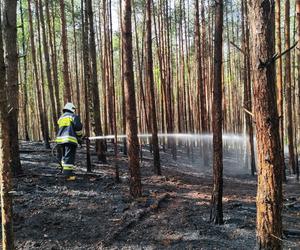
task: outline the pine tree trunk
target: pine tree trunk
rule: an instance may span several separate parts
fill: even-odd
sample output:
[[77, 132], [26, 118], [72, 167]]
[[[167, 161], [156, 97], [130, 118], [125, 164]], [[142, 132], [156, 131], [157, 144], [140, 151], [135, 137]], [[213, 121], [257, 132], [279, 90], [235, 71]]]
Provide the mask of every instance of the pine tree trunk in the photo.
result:
[[43, 48], [44, 54], [44, 58], [46, 62], [46, 72], [50, 97], [50, 99], [52, 110], [52, 121], [56, 132], [58, 131], [58, 127], [57, 122], [58, 119], [56, 106], [55, 101], [53, 83], [51, 73], [51, 67], [49, 53], [48, 45], [46, 35], [46, 30], [44, 16], [42, 2], [43, 1], [39, 0], [39, 11], [41, 24], [42, 30]]
[[[12, 178], [10, 162], [10, 147], [8, 111], [7, 109], [9, 105], [7, 97], [6, 79], [6, 75], [4, 59], [3, 43], [2, 34], [2, 22], [0, 16], [0, 163], [1, 185], [1, 203], [2, 225], [2, 246], [3, 250], [10, 250], [14, 249], [13, 222], [12, 197], [10, 193], [12, 190]], [[16, 13], [16, 1], [5, 1], [4, 9], [3, 10], [3, 14], [10, 13]], [[7, 35], [7, 24], [4, 28], [4, 34]], [[13, 4], [9, 4], [9, 2]]]
[[131, 13], [132, 13], [131, 6], [131, 0], [123, 0], [123, 18], [122, 37], [122, 41], [124, 48], [123, 52], [124, 54], [124, 78], [125, 92], [126, 114], [126, 130], [127, 140], [128, 156], [128, 160], [130, 175], [130, 194], [134, 197], [140, 197], [142, 194], [141, 177], [140, 173], [139, 158], [139, 144], [137, 134], [137, 121], [136, 104], [135, 95], [134, 80], [133, 69], [132, 46], [132, 36]]
[[[81, 7], [82, 29], [82, 45], [83, 51], [82, 49], [83, 65], [83, 80], [84, 90], [84, 94], [85, 122], [84, 120], [85, 136], [88, 138], [90, 135], [90, 100], [89, 96], [90, 91], [89, 90], [90, 74], [89, 57], [89, 53], [85, 52], [89, 50], [88, 37], [88, 25], [87, 20], [86, 13], [84, 9], [84, 4], [85, 0], [81, 0]], [[90, 142], [87, 138], [86, 143], [86, 154], [87, 172], [91, 172], [92, 170], [91, 166], [90, 147]]]
[[274, 43], [275, 45], [274, 26], [274, 1], [265, 1], [263, 5], [259, 0], [252, 0], [249, 4], [249, 17], [252, 36], [251, 53], [253, 71], [254, 91], [254, 112], [256, 124], [256, 136], [258, 159], [258, 172], [257, 211], [257, 244], [259, 249], [281, 249], [282, 225], [281, 213], [282, 209], [282, 184], [281, 180], [283, 161], [280, 149], [279, 120], [276, 105], [275, 70], [275, 63], [265, 64], [274, 54]]
[[[285, 56], [285, 82], [286, 88], [285, 92], [286, 106], [286, 113], [287, 129], [288, 139], [289, 161], [289, 166], [291, 173], [295, 174], [295, 162], [294, 149], [293, 136], [292, 119], [291, 86], [291, 55], [289, 51]], [[291, 1], [287, 0], [285, 2], [285, 49], [289, 49], [290, 47], [290, 2]]]
[[77, 43], [76, 28], [75, 17], [74, 0], [71, 0], [72, 10], [73, 31], [74, 43], [74, 53], [75, 71], [76, 91], [76, 107], [79, 115], [80, 113], [81, 115], [81, 111], [80, 94], [80, 87], [79, 80], [78, 63], [78, 55]]
[[8, 114], [10, 147], [11, 151], [10, 153], [11, 157], [11, 167], [15, 176], [23, 172], [22, 171], [19, 154], [18, 131], [19, 102], [19, 98], [18, 94], [19, 92], [18, 79], [18, 64], [17, 41], [16, 14], [17, 0], [4, 0], [3, 3], [3, 11], [2, 15], [3, 19], [3, 35], [4, 55], [4, 59], [6, 70], [6, 77], [8, 88], [9, 116]]
[[[251, 86], [250, 67], [250, 63], [249, 40], [249, 34], [248, 19], [247, 0], [242, 0], [242, 38], [243, 40], [242, 49], [244, 52], [244, 69], [243, 73], [244, 89], [244, 106], [247, 110], [251, 112], [252, 108], [252, 101]], [[250, 158], [251, 173], [254, 177], [256, 170], [255, 157], [253, 133], [253, 124], [252, 117], [247, 113], [245, 113], [246, 130], [248, 137], [248, 151]]]
[[63, 62], [63, 69], [64, 89], [64, 102], [71, 102], [72, 97], [71, 96], [71, 88], [69, 76], [69, 72], [68, 53], [68, 48], [67, 29], [66, 24], [65, 5], [65, 0], [60, 0], [61, 23], [61, 29], [62, 33], [61, 36], [62, 42]]
[[211, 211], [210, 220], [216, 224], [222, 224], [223, 222], [222, 197], [223, 195], [223, 165], [222, 142], [222, 57], [223, 52], [222, 49], [223, 40], [222, 42], [223, 26], [223, 0], [217, 0], [216, 3], [214, 43], [214, 77], [213, 100], [213, 165], [213, 188], [211, 204]]
[[152, 25], [151, 27], [152, 0], [147, 0], [146, 7], [147, 5], [146, 14], [146, 37], [147, 35], [146, 41], [147, 61], [147, 65], [146, 69], [147, 83], [149, 87], [150, 91], [150, 107], [151, 113], [152, 143], [153, 147], [154, 165], [154, 171], [157, 175], [161, 175], [160, 160], [158, 137], [157, 133], [158, 133], [157, 121], [156, 110], [155, 100], [154, 85], [153, 66], [152, 43]]
[[[87, 14], [89, 21], [89, 33], [90, 37], [89, 42], [89, 47], [91, 63], [91, 82], [90, 93], [93, 97], [92, 96], [93, 104], [94, 118], [95, 134], [100, 136], [103, 135], [102, 129], [102, 125], [100, 113], [100, 103], [97, 72], [96, 48], [95, 41], [94, 24], [93, 17], [92, 0], [88, 0], [86, 1], [87, 5]], [[106, 157], [104, 151], [104, 144], [102, 140], [98, 140], [96, 143], [97, 152], [98, 160], [103, 161], [101, 162], [106, 162]]]
[[22, 0], [21, 0], [19, 5], [20, 7], [21, 28], [22, 30], [22, 44], [23, 62], [24, 62], [23, 67], [23, 75], [24, 73], [23, 81], [22, 86], [23, 84], [24, 98], [23, 109], [24, 117], [24, 121], [25, 139], [27, 141], [29, 141], [28, 124], [28, 114], [27, 110], [28, 108], [28, 94], [27, 71], [28, 73], [27, 68], [28, 68], [27, 64], [26, 45], [25, 36], [24, 17], [23, 4]]
[[39, 81], [39, 77], [38, 70], [36, 55], [35, 44], [33, 26], [32, 19], [31, 0], [28, 0], [28, 9], [29, 25], [30, 37], [31, 47], [32, 61], [35, 79], [36, 88], [37, 90], [37, 101], [39, 116], [40, 126], [44, 142], [46, 148], [49, 148], [49, 140], [45, 127], [45, 116], [47, 115], [44, 111], [44, 107], [43, 103], [41, 85]]
[[[126, 134], [126, 117], [125, 98], [124, 79], [124, 59], [122, 35], [122, 12], [122, 0], [119, 1], [120, 11], [120, 64], [121, 84], [122, 106], [121, 111], [122, 109], [122, 130], [123, 134]], [[124, 155], [127, 155], [127, 145], [126, 138], [124, 138], [123, 141], [123, 151]]]
[[[297, 80], [296, 84], [298, 88], [298, 93], [300, 93], [300, 43], [299, 45], [300, 37], [300, 0], [296, 0], [296, 14], [297, 34], [297, 38], [298, 42], [297, 47], [297, 55], [296, 59], [297, 71]], [[299, 164], [296, 169], [297, 179], [298, 181], [299, 179]], [[298, 107], [298, 123], [300, 120], [300, 110]], [[298, 106], [300, 103], [300, 94], [298, 94]], [[299, 126], [298, 128], [295, 129], [299, 129]], [[299, 133], [298, 134], [299, 136]], [[298, 161], [298, 158], [297, 159]]]
[[[47, 25], [49, 33], [49, 43], [51, 51], [51, 59], [52, 65], [53, 71], [52, 69], [53, 77], [54, 88], [56, 104], [57, 116], [59, 117], [61, 112], [61, 108], [59, 94], [59, 87], [58, 74], [56, 56], [56, 41], [55, 36], [56, 38], [55, 31], [55, 26], [51, 27], [51, 18], [49, 8], [49, 0], [45, 0], [46, 13]], [[53, 7], [53, 1], [52, 3], [52, 9]], [[53, 23], [54, 21], [54, 16], [53, 18]], [[52, 33], [53, 31], [53, 35]]]
[[[279, 118], [280, 118], [279, 123], [279, 130], [281, 141], [281, 152], [283, 160], [284, 158], [284, 124], [283, 103], [283, 92], [282, 71], [282, 57], [280, 57], [277, 61], [276, 77], [277, 93], [277, 106]], [[275, 4], [276, 4], [275, 20], [276, 24], [276, 50], [278, 54], [281, 54], [282, 49], [281, 48], [281, 8], [280, 4], [281, 2], [280, 0], [276, 0]], [[286, 180], [285, 169], [285, 165], [283, 168], [283, 180]]]

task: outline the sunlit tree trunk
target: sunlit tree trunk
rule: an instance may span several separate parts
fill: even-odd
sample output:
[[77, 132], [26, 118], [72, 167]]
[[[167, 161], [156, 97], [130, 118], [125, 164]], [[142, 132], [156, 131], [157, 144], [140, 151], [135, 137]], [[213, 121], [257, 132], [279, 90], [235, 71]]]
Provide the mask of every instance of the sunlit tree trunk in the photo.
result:
[[[294, 87], [298, 87], [298, 106], [300, 103], [300, 65], [300, 43], [299, 45], [300, 37], [300, 0], [296, 0], [296, 13], [297, 33], [297, 39], [298, 41], [296, 53], [297, 53], [296, 61], [297, 69], [297, 79], [296, 86]], [[299, 165], [296, 170], [297, 178], [298, 181], [299, 179]], [[298, 123], [300, 120], [300, 110], [298, 107]], [[295, 128], [298, 129], [299, 129], [299, 127]], [[298, 135], [299, 137], [299, 133], [298, 131]]]
[[[2, 242], [2, 246], [3, 250], [10, 250], [14, 249], [13, 222], [12, 201], [12, 197], [10, 193], [12, 190], [12, 181], [10, 161], [10, 148], [8, 110], [9, 103], [7, 98], [6, 77], [3, 46], [2, 31], [2, 19], [0, 16], [0, 163], [1, 185], [1, 198]], [[3, 8], [3, 14], [10, 13], [16, 14], [16, 1], [5, 1], [4, 10]], [[4, 26], [4, 34], [7, 35], [7, 26]]]
[[[291, 84], [291, 55], [289, 51], [285, 56], [285, 85], [286, 89], [285, 90], [286, 108], [286, 112], [287, 130], [288, 138], [289, 160], [289, 164], [290, 170], [294, 175], [295, 173], [295, 157], [294, 150], [293, 131], [292, 110]], [[285, 48], [288, 49], [290, 48], [290, 2], [291, 1], [287, 0], [285, 2]]]
[[124, 78], [125, 92], [126, 114], [126, 131], [127, 139], [128, 157], [128, 161], [130, 176], [130, 194], [134, 197], [140, 197], [142, 194], [141, 178], [140, 174], [139, 157], [139, 144], [137, 134], [137, 122], [136, 105], [134, 83], [133, 67], [132, 48], [132, 36], [131, 13], [132, 13], [131, 6], [131, 0], [123, 0], [123, 17], [122, 38], [124, 58]]
[[[279, 118], [280, 118], [279, 123], [279, 130], [281, 141], [281, 152], [283, 159], [284, 157], [284, 124], [283, 103], [283, 97], [282, 66], [282, 57], [280, 57], [277, 61], [276, 77], [277, 93], [277, 106]], [[282, 44], [281, 37], [281, 4], [280, 6], [281, 1], [280, 0], [276, 0], [275, 4], [276, 4], [275, 18], [276, 36], [276, 50], [278, 54], [281, 54], [282, 49], [281, 48], [281, 42]], [[283, 180], [285, 180], [285, 167], [283, 167]]]
[[51, 106], [52, 112], [52, 121], [56, 132], [58, 131], [58, 127], [57, 122], [58, 118], [57, 113], [55, 101], [53, 83], [51, 73], [51, 67], [49, 53], [48, 44], [46, 36], [46, 29], [44, 17], [42, 1], [40, 0], [39, 1], [39, 11], [41, 24], [42, 30], [43, 45], [44, 57], [46, 64], [46, 72], [50, 97]]
[[282, 245], [282, 221], [281, 217], [282, 205], [282, 184], [281, 180], [283, 161], [280, 149], [279, 122], [278, 114], [276, 106], [275, 63], [266, 64], [274, 55], [275, 36], [274, 32], [275, 28], [274, 1], [265, 1], [263, 5], [260, 0], [251, 0], [249, 4], [249, 17], [252, 37], [251, 52], [254, 87], [254, 110], [256, 130], [256, 136], [258, 159], [258, 172], [257, 208], [257, 245], [259, 249], [281, 249]]
[[37, 92], [37, 101], [39, 116], [40, 126], [44, 142], [46, 148], [49, 148], [49, 139], [48, 134], [45, 127], [46, 126], [45, 117], [47, 115], [45, 112], [41, 88], [42, 88], [41, 84], [39, 80], [38, 68], [37, 64], [36, 53], [34, 35], [33, 22], [31, 4], [31, 0], [28, 0], [28, 7], [29, 27], [30, 35], [31, 49], [32, 61], [35, 79], [35, 81]]

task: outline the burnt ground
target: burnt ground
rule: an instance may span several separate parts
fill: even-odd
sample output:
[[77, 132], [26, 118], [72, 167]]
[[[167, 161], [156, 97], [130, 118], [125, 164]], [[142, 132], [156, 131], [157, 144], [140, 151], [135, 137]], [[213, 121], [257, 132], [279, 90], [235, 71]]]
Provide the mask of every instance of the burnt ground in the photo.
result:
[[[178, 152], [178, 161], [173, 161], [169, 153], [161, 153], [163, 176], [157, 177], [152, 174], [152, 163], [149, 152], [145, 152], [145, 156], [141, 166], [144, 197], [134, 201], [129, 195], [128, 182], [128, 173], [126, 165], [126, 158], [120, 155], [118, 162], [120, 169], [122, 183], [116, 184], [114, 180], [114, 156], [108, 156], [108, 164], [98, 164], [93, 154], [93, 174], [87, 174], [85, 170], [85, 149], [80, 149], [77, 156], [77, 180], [73, 182], [65, 182], [58, 172], [51, 156], [51, 151], [44, 149], [41, 143], [21, 143], [21, 157], [24, 170], [24, 176], [14, 179], [14, 225], [16, 248], [21, 249], [176, 249], [253, 249], [255, 245], [255, 222], [256, 210], [255, 205], [256, 179], [248, 174], [228, 175], [224, 165], [224, 215], [225, 225], [219, 226], [209, 223], [210, 208], [209, 207], [212, 179], [209, 168], [197, 169], [197, 160], [190, 164], [185, 151]], [[283, 214], [284, 234], [283, 241], [285, 249], [300, 249], [300, 184], [290, 177], [288, 184], [284, 184], [284, 210]]]

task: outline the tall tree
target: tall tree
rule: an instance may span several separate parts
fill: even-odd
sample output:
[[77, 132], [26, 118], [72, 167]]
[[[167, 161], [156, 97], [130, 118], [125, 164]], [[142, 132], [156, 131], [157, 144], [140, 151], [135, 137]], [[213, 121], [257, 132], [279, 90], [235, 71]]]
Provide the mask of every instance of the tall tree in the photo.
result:
[[2, 15], [3, 19], [3, 35], [4, 55], [4, 59], [6, 71], [6, 79], [8, 87], [9, 113], [8, 117], [9, 125], [9, 132], [11, 155], [11, 167], [15, 175], [22, 173], [19, 153], [18, 132], [19, 101], [19, 97], [18, 95], [19, 91], [18, 78], [18, 64], [17, 41], [16, 14], [17, 0], [4, 0], [3, 3], [3, 11]]
[[[98, 82], [97, 71], [96, 48], [95, 39], [94, 26], [93, 15], [92, 0], [86, 0], [87, 6], [86, 5], [87, 10], [87, 14], [89, 22], [89, 33], [90, 37], [89, 42], [89, 46], [91, 62], [91, 78], [90, 95], [92, 96], [93, 104], [94, 119], [95, 133], [97, 135], [102, 135], [101, 119], [100, 112], [100, 104], [99, 93]], [[104, 152], [104, 144], [102, 140], [98, 140], [96, 143], [98, 160], [104, 161], [105, 163], [106, 159]]]
[[74, 0], [71, 0], [72, 10], [72, 15], [73, 29], [74, 47], [74, 54], [75, 72], [76, 90], [76, 102], [78, 113], [79, 114], [81, 114], [80, 95], [80, 85], [79, 81], [78, 62], [78, 55], [77, 50], [78, 52], [77, 45], [77, 39], [76, 30], [75, 13], [75, 9]]
[[252, 36], [251, 51], [253, 79], [254, 83], [254, 112], [256, 124], [256, 136], [258, 157], [258, 179], [257, 202], [257, 244], [260, 249], [281, 249], [282, 225], [281, 213], [282, 209], [282, 183], [281, 179], [283, 162], [282, 155], [280, 151], [279, 120], [276, 105], [275, 72], [275, 65], [272, 59], [274, 54], [275, 40], [274, 32], [275, 28], [274, 1], [264, 1], [263, 3], [259, 0], [251, 0], [249, 3], [250, 24]]
[[24, 100], [23, 108], [24, 118], [24, 122], [25, 138], [28, 142], [29, 141], [28, 124], [28, 111], [27, 113], [28, 107], [28, 91], [27, 74], [27, 70], [28, 66], [27, 62], [26, 47], [25, 28], [24, 20], [23, 1], [21, 0], [19, 5], [20, 11], [21, 25], [22, 35], [22, 39], [23, 67], [23, 75], [24, 73], [23, 80]]
[[[49, 0], [45, 0], [45, 9], [46, 13], [47, 25], [49, 33], [49, 42], [51, 54], [51, 58], [53, 75], [53, 79], [55, 95], [56, 103], [57, 116], [59, 116], [61, 111], [60, 100], [59, 89], [58, 72], [57, 68], [56, 51], [56, 39], [55, 30], [54, 19], [54, 15], [52, 15], [53, 24], [51, 27], [51, 18], [49, 8]], [[54, 12], [54, 10], [53, 6], [54, 6], [53, 0], [52, 3], [52, 8]]]
[[156, 112], [155, 97], [154, 86], [153, 65], [152, 42], [152, 25], [151, 27], [152, 0], [147, 0], [146, 7], [146, 32], [147, 39], [146, 37], [147, 65], [146, 70], [147, 84], [150, 91], [150, 99], [151, 121], [151, 125], [152, 139], [154, 162], [154, 172], [159, 175], [161, 174], [160, 161], [159, 146], [158, 141], [158, 137], [157, 132], [158, 134], [157, 119]]
[[64, 89], [64, 101], [67, 102], [71, 101], [71, 86], [69, 76], [69, 71], [68, 52], [68, 47], [67, 28], [65, 10], [65, 0], [60, 0], [61, 23], [61, 29], [62, 33], [61, 36], [62, 42], [63, 62], [63, 69]]
[[131, 0], [123, 0], [123, 17], [122, 38], [124, 58], [124, 81], [125, 93], [126, 115], [126, 131], [127, 139], [128, 157], [128, 161], [130, 176], [130, 194], [134, 197], [140, 197], [142, 194], [141, 177], [140, 173], [139, 158], [139, 143], [137, 135], [137, 122], [136, 103], [134, 83], [133, 67], [132, 48], [132, 28], [131, 17], [132, 13], [131, 6]]
[[222, 224], [223, 222], [222, 198], [223, 194], [223, 170], [222, 137], [222, 57], [223, 52], [222, 49], [223, 40], [222, 42], [223, 26], [223, 0], [217, 0], [215, 4], [216, 11], [215, 16], [215, 22], [214, 45], [215, 46], [214, 53], [214, 74], [213, 97], [213, 140], [213, 188], [211, 204], [212, 207], [211, 210], [210, 220], [217, 224]]
[[[12, 197], [10, 193], [12, 189], [11, 167], [10, 164], [10, 148], [8, 110], [7, 111], [8, 105], [6, 83], [6, 76], [4, 58], [3, 44], [2, 33], [2, 19], [0, 16], [0, 157], [1, 191], [1, 201], [2, 235], [2, 246], [3, 250], [9, 250], [14, 249], [13, 230]], [[16, 13], [16, 1], [11, 1], [7, 0], [4, 5], [3, 14], [10, 13]], [[4, 34], [7, 33], [7, 24], [4, 28]], [[13, 10], [9, 11], [10, 7]]]
[[[82, 49], [83, 65], [83, 72], [84, 94], [85, 100], [84, 98], [85, 116], [85, 134], [88, 139], [89, 135], [90, 137], [90, 106], [91, 106], [89, 86], [90, 84], [90, 70], [89, 57], [89, 53], [85, 53], [85, 51], [89, 51], [88, 34], [88, 19], [86, 13], [86, 9], [84, 9], [85, 5], [84, 6], [85, 0], [81, 0], [81, 8], [82, 30], [82, 45], [83, 51]], [[91, 168], [90, 147], [90, 141], [87, 139], [86, 144], [86, 150], [87, 168], [87, 172], [91, 172]]]
[[[283, 96], [282, 65], [282, 57], [280, 57], [277, 62], [276, 75], [277, 76], [276, 80], [277, 90], [277, 104], [278, 114], [280, 118], [279, 123], [279, 131], [281, 139], [281, 153], [283, 158], [284, 156], [284, 124], [283, 103]], [[280, 4], [281, 2], [280, 0], [276, 0], [275, 22], [276, 30], [276, 49], [277, 53], [281, 54], [282, 49], [281, 46], [282, 41], [281, 40], [281, 8]], [[283, 167], [283, 176], [285, 180], [285, 167]]]
[[55, 102], [54, 91], [53, 83], [51, 73], [51, 68], [49, 52], [48, 44], [46, 34], [46, 30], [45, 21], [44, 17], [42, 0], [39, 0], [39, 13], [41, 24], [43, 45], [44, 57], [46, 64], [46, 72], [50, 97], [50, 99], [52, 110], [52, 119], [55, 129], [56, 133], [58, 131], [58, 127], [57, 122], [58, 119], [56, 106]]
[[[289, 165], [290, 169], [293, 174], [295, 173], [295, 156], [294, 152], [293, 131], [292, 110], [291, 83], [292, 85], [291, 78], [291, 56], [290, 51], [288, 51], [285, 56], [285, 82], [286, 88], [285, 92], [286, 106], [286, 112], [287, 130], [288, 138], [289, 160]], [[288, 50], [290, 47], [290, 0], [286, 0], [285, 3], [285, 48]]]
[[49, 125], [46, 124], [46, 119], [45, 104], [43, 101], [43, 93], [41, 84], [39, 78], [36, 54], [34, 34], [33, 22], [31, 6], [31, 0], [28, 0], [28, 11], [29, 23], [30, 37], [31, 47], [32, 61], [35, 79], [35, 81], [37, 92], [37, 101], [39, 114], [41, 131], [42, 131], [42, 135], [44, 140], [45, 147], [48, 148], [50, 147], [49, 140], [48, 131], [49, 130], [45, 127]]
[[[297, 38], [298, 42], [297, 47], [298, 48], [297, 51], [296, 66], [297, 64], [297, 81], [298, 93], [300, 93], [299, 90], [300, 92], [300, 43], [299, 45], [300, 37], [300, 0], [296, 0], [296, 13], [297, 31]], [[299, 179], [299, 165], [296, 170], [297, 176], [298, 181]], [[298, 111], [298, 122], [300, 119], [300, 108]], [[300, 104], [300, 95], [298, 95], [298, 104]], [[299, 136], [299, 133], [298, 134]]]
[[205, 89], [203, 84], [202, 63], [202, 53], [201, 48], [203, 44], [201, 43], [200, 38], [201, 40], [200, 33], [200, 29], [199, 0], [195, 0], [195, 47], [196, 51], [197, 83], [198, 94], [197, 103], [197, 108], [199, 109], [198, 113], [200, 114], [200, 118], [199, 120], [200, 124], [198, 126], [199, 130], [203, 133], [207, 133], [206, 121], [206, 117], [205, 96]]
[[[244, 52], [244, 68], [243, 72], [244, 90], [244, 106], [248, 111], [252, 112], [252, 98], [251, 83], [250, 66], [250, 62], [249, 39], [249, 32], [248, 13], [247, 0], [242, 0], [242, 38], [242, 49]], [[256, 168], [255, 159], [254, 142], [253, 123], [252, 118], [247, 112], [245, 115], [246, 130], [248, 137], [248, 150], [250, 156], [251, 174], [254, 175]]]

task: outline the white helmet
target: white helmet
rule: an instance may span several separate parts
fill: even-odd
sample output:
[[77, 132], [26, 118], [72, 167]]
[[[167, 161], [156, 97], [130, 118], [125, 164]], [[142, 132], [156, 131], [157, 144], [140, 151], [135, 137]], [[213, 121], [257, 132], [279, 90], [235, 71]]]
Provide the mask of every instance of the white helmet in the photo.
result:
[[63, 110], [67, 110], [74, 113], [76, 108], [75, 107], [73, 103], [69, 102], [67, 103], [66, 104], [63, 109]]

